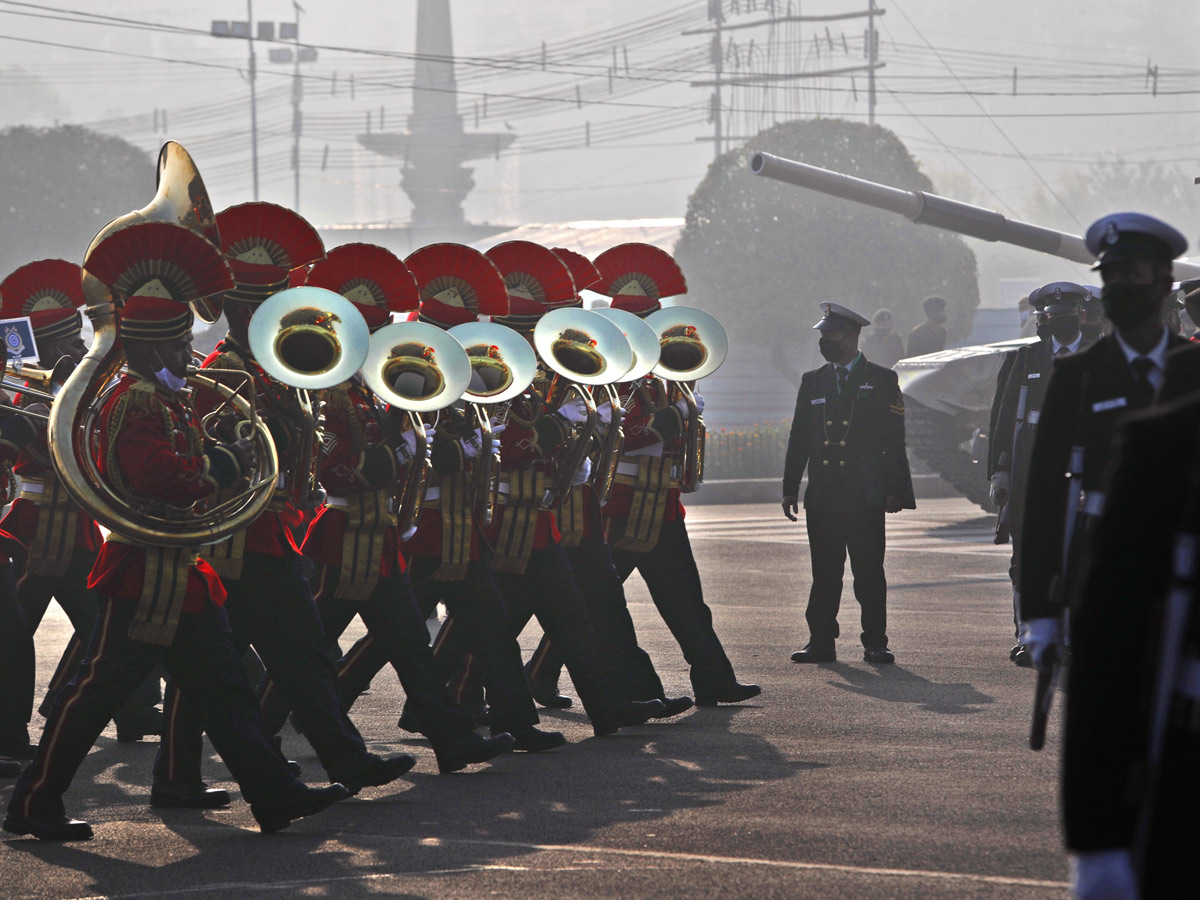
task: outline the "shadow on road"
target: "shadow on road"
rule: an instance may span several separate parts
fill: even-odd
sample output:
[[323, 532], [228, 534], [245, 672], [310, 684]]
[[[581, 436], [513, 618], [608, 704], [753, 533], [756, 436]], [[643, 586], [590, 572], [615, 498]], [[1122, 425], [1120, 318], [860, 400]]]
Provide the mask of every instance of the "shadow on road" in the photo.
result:
[[[346, 801], [280, 835], [261, 836], [231, 824], [247, 825], [240, 799], [231, 813], [169, 810], [151, 814], [147, 808], [150, 753], [138, 753], [139, 759], [114, 760], [114, 749], [103, 747], [91, 755], [68, 800], [73, 812], [93, 819], [98, 839], [83, 845], [55, 845], [29, 840], [7, 841], [7, 851], [35, 857], [43, 865], [10, 857], [7, 863], [48, 876], [74, 890], [41, 896], [79, 896], [80, 879], [62, 870], [79, 872], [89, 894], [147, 897], [172, 893], [205, 895], [206, 889], [230, 896], [264, 882], [281, 889], [294, 882], [298, 893], [340, 897], [412, 896], [390, 877], [395, 874], [438, 876], [516, 864], [513, 860], [533, 852], [530, 845], [584, 845], [609, 826], [644, 822], [655, 832], [676, 811], [718, 806], [736, 792], [825, 765], [787, 759], [763, 738], [731, 729], [739, 708], [699, 709], [680, 719], [629, 729], [610, 737], [581, 740], [553, 753], [505, 756], [490, 766], [449, 776], [420, 772], [399, 782], [394, 793], [368, 792], [375, 799]], [[91, 779], [102, 773], [109, 783], [95, 784]]]
[[979, 707], [995, 702], [993, 697], [981, 692], [967, 682], [949, 683], [934, 682], [898, 665], [890, 665], [867, 669], [843, 663], [829, 663], [821, 667], [843, 678], [842, 682], [834, 681], [827, 682], [835, 688], [893, 703], [913, 703], [928, 711], [945, 714], [960, 714], [977, 712]]

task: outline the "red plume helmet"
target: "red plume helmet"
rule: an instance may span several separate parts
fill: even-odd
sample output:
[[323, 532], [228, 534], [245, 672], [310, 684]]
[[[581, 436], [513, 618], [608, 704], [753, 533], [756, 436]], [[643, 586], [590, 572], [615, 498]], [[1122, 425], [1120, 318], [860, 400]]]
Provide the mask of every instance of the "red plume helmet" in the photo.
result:
[[382, 246], [364, 243], [351, 243], [334, 248], [309, 271], [306, 284], [328, 289], [345, 297], [357, 306], [373, 329], [389, 322], [391, 312], [405, 312], [419, 308], [420, 296], [415, 279], [401, 260]]
[[404, 261], [416, 281], [421, 301], [421, 317], [444, 327], [475, 320], [478, 315], [505, 315], [509, 307], [508, 291], [500, 271], [487, 256], [465, 245], [453, 243], [436, 243], [418, 249]]
[[600, 254], [594, 262], [602, 278], [591, 290], [614, 298], [612, 307], [624, 309], [639, 315], [645, 315], [661, 307], [661, 298], [687, 293], [687, 285], [682, 271], [670, 254], [650, 244], [631, 242], [616, 246]]
[[570, 249], [556, 247], [551, 250], [566, 264], [571, 272], [577, 295], [586, 289], [593, 288], [601, 279], [601, 274], [592, 261], [582, 254]]
[[484, 253], [500, 270], [510, 295], [535, 301], [549, 308], [573, 304], [578, 293], [568, 265], [550, 249], [532, 242], [519, 240], [500, 243]]
[[0, 318], [12, 318], [29, 316], [36, 341], [52, 341], [78, 333], [83, 325], [79, 309], [86, 302], [82, 287], [82, 270], [77, 264], [61, 259], [46, 259], [27, 264], [17, 269], [0, 283]]
[[[303, 217], [291, 210], [275, 204], [256, 201], [232, 206], [217, 214], [216, 219], [221, 238], [221, 249], [229, 261], [239, 288], [253, 286], [261, 289], [251, 291], [252, 296], [240, 296], [232, 299], [262, 300], [277, 290], [285, 287], [291, 271], [319, 260], [325, 256], [323, 243], [317, 232]], [[262, 296], [262, 286], [270, 286], [270, 292]]]
[[167, 298], [184, 304], [229, 290], [235, 285], [229, 264], [217, 249], [205, 239], [184, 226], [165, 222], [145, 222], [124, 228], [109, 235], [93, 248], [84, 263], [85, 277], [92, 276], [104, 284], [111, 293], [122, 299], [139, 295]]

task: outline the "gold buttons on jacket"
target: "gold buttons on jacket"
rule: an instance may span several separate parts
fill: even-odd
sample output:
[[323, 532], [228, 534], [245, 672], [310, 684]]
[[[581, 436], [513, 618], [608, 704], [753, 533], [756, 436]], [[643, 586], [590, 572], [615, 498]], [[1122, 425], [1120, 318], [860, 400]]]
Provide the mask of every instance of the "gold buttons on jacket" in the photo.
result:
[[844, 447], [846, 446], [846, 442], [844, 440], [840, 442], [840, 446]]
[[828, 447], [829, 445], [830, 447], [831, 443], [829, 440], [825, 440], [824, 443], [824, 445]]
[[844, 460], [840, 460], [839, 463], [840, 466], [844, 466], [845, 465], [845, 461]]
[[834, 424], [832, 420], [827, 420], [826, 423], [827, 426], [831, 426]]
[[829, 466], [829, 461], [828, 459], [824, 459], [823, 461], [822, 459], [822, 464], [827, 466], [828, 464]]
[[849, 426], [850, 424], [849, 420], [843, 420], [843, 426]]

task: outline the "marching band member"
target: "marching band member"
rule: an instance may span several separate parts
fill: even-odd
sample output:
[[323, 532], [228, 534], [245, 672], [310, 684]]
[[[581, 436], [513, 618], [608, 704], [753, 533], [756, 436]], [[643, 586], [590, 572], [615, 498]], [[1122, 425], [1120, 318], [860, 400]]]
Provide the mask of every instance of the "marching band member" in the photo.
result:
[[[681, 461], [688, 409], [682, 400], [663, 409], [646, 383], [632, 383], [622, 398], [624, 408], [625, 448], [610, 498], [603, 510], [607, 537], [622, 582], [636, 569], [644, 579], [655, 604], [687, 660], [697, 705], [709, 706], [744, 701], [762, 693], [759, 685], [739, 683], [712, 623], [712, 613], [704, 601], [701, 581], [687, 535], [678, 479], [671, 476]], [[677, 264], [668, 254], [648, 244], [622, 244], [599, 255], [594, 262], [602, 277], [591, 289], [612, 297], [612, 308], [625, 310], [643, 318], [662, 307], [660, 297], [684, 293], [687, 285]], [[703, 402], [697, 393], [699, 412]]]
[[[89, 583], [103, 596], [102, 610], [80, 671], [54, 702], [36, 755], [17, 783], [3, 828], [47, 840], [84, 840], [93, 836], [90, 825], [65, 815], [62, 797], [99, 734], [128, 693], [161, 661], [188, 699], [240, 786], [263, 832], [276, 831], [349, 795], [341, 784], [311, 790], [293, 777], [269, 738], [232, 642], [223, 606], [225, 592], [218, 575], [189, 548], [154, 546], [130, 542], [114, 531], [103, 544]], [[97, 466], [112, 491], [166, 515], [169, 507], [200, 503], [238, 482], [254, 458], [254, 449], [245, 439], [218, 445], [203, 440], [195, 413], [181, 394], [191, 359], [192, 315], [186, 302], [227, 289], [231, 283], [229, 269], [216, 250], [183, 226], [159, 222], [128, 226], [109, 235], [93, 249], [84, 267], [123, 305], [119, 315], [120, 336], [130, 366], [101, 409]]]
[[[56, 694], [77, 669], [100, 607], [99, 595], [87, 588], [87, 579], [103, 539], [97, 526], [70, 498], [51, 465], [44, 426], [33, 440], [21, 449], [12, 469], [21, 482], [21, 492], [0, 524], [28, 548], [17, 584], [18, 598], [31, 628], [36, 632], [53, 597], [71, 620], [74, 631], [40, 707], [47, 712]], [[0, 307], [0, 318], [29, 316], [42, 367], [49, 371], [64, 357], [77, 366], [87, 350], [82, 338], [82, 317], [78, 309], [84, 304], [80, 266], [65, 260], [47, 259], [24, 265], [9, 275], [0, 286], [5, 301]], [[135, 691], [115, 716], [119, 742], [135, 742], [146, 734], [159, 734], [162, 714], [154, 707], [161, 697], [157, 672]], [[44, 400], [22, 394], [14, 398], [19, 405], [47, 414], [49, 410]]]
[[[222, 245], [237, 284], [223, 297], [229, 332], [201, 367], [234, 388], [246, 379], [221, 373], [226, 369], [250, 375], [259, 407], [279, 450], [281, 478], [289, 488], [278, 490], [266, 512], [230, 540], [206, 550], [205, 558], [222, 577], [228, 594], [226, 606], [238, 650], [253, 646], [286, 698], [331, 780], [343, 783], [353, 794], [366, 786], [386, 784], [408, 771], [416, 762], [409, 753], [383, 758], [367, 752], [363, 739], [346, 714], [337, 690], [334, 665], [325, 652], [326, 639], [291, 529], [298, 521], [298, 511], [319, 500], [309, 483], [295, 474], [309, 472], [314, 460], [305, 457], [303, 431], [314, 427], [295, 416], [292, 389], [272, 379], [260, 366], [249, 347], [248, 324], [259, 304], [287, 286], [290, 271], [325, 256], [320, 238], [307, 222], [289, 210], [267, 203], [249, 203], [227, 209], [217, 216]], [[168, 684], [163, 738], [155, 767], [155, 806], [206, 808], [225, 804], [225, 792], [206, 789], [201, 779], [201, 725], [184, 698]], [[215, 399], [201, 394], [199, 405], [202, 415], [215, 406]]]
[[[393, 413], [385, 410], [359, 374], [350, 380], [321, 392], [325, 418], [319, 477], [329, 496], [307, 532], [302, 550], [318, 567], [314, 577], [316, 600], [328, 641], [332, 646], [356, 614], [362, 618], [373, 641], [386, 653], [406, 692], [409, 708], [434, 746], [441, 773], [448, 773], [486, 761], [514, 747], [514, 737], [498, 728], [488, 740], [476, 735], [471, 717], [451, 701], [429, 645], [429, 634], [406, 573], [397, 518], [404, 510], [388, 510], [397, 486], [424, 448], [425, 435], [403, 427]], [[336, 249], [310, 271], [307, 284], [339, 292], [352, 301], [374, 333], [388, 324], [392, 313], [417, 308], [417, 285], [403, 263], [381, 247], [352, 243]], [[265, 685], [261, 693], [270, 707], [273, 685]], [[270, 724], [282, 724], [281, 714]]]

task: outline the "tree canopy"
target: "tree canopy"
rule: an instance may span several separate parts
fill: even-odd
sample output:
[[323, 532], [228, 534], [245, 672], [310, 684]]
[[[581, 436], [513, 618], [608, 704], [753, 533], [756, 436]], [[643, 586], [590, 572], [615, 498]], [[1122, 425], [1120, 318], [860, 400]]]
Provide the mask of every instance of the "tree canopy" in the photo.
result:
[[899, 216], [750, 174], [748, 162], [752, 152], [760, 150], [901, 188], [935, 191], [897, 135], [884, 128], [834, 119], [813, 119], [778, 124], [716, 160], [690, 199], [686, 225], [674, 251], [689, 280], [688, 301], [717, 315], [736, 338], [771, 348], [773, 357], [787, 353], [787, 347], [816, 322], [821, 301], [839, 302], [870, 318], [877, 309], [886, 308], [893, 312], [896, 332], [903, 334], [924, 320], [921, 302], [934, 293], [946, 298], [951, 342], [967, 336], [979, 299], [975, 255], [957, 235], [907, 222]]
[[121, 138], [103, 135], [78, 126], [35, 128], [20, 126], [0, 131], [0, 279], [24, 263], [56, 256], [79, 263], [93, 235], [111, 219], [147, 204], [155, 191], [155, 164], [148, 154]]

